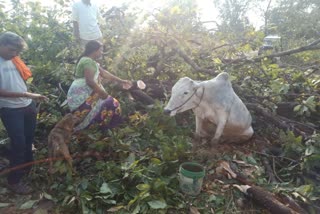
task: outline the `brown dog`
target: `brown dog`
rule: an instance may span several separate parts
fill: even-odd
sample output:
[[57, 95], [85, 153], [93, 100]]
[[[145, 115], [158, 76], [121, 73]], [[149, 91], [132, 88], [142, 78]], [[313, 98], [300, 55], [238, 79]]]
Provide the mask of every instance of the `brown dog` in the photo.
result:
[[57, 158], [57, 157], [62, 155], [67, 161], [72, 170], [72, 158], [69, 152], [68, 146], [67, 145], [70, 141], [75, 123], [78, 122], [78, 118], [74, 116], [70, 113], [69, 113], [63, 117], [55, 126], [51, 131], [48, 137], [48, 152], [50, 165], [49, 172], [52, 173], [53, 159]]

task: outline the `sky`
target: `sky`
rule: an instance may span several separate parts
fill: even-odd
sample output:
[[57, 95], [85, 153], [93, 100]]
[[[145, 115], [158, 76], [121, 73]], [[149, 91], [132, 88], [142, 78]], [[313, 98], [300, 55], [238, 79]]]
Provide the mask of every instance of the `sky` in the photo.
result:
[[[213, 12], [215, 9], [213, 2], [213, 0], [195, 0], [199, 6], [199, 7], [203, 12], [203, 16], [210, 18], [214, 17], [214, 12]], [[158, 0], [159, 1], [145, 0], [136, 0], [134, 1], [136, 4], [140, 4], [141, 8], [143, 8], [148, 11], [152, 11], [154, 8], [162, 6], [164, 1]], [[111, 5], [111, 7], [114, 6], [120, 6], [122, 3], [127, 2], [129, 1], [127, 0], [92, 0], [92, 2], [94, 2], [98, 5], [103, 5], [107, 6]]]
[[[214, 4], [214, 0], [193, 0], [196, 1], [199, 9], [199, 12], [201, 21], [217, 21], [218, 17], [218, 11]], [[150, 0], [131, 0], [133, 1], [142, 8], [146, 11], [152, 12], [154, 8], [161, 7], [164, 3], [160, 0], [156, 1]], [[91, 1], [96, 3], [97, 5], [102, 6], [102, 5], [107, 7], [118, 6], [125, 2], [128, 2], [128, 0], [91, 0]], [[253, 24], [256, 27], [260, 27], [263, 23], [260, 17], [256, 16], [257, 12], [252, 10], [248, 12], [249, 19]]]
[[[165, 1], [157, 0], [159, 1], [147, 0], [90, 0], [95, 3], [99, 6], [103, 6], [107, 8], [110, 8], [114, 6], [121, 6], [123, 3], [128, 2], [134, 2], [135, 6], [136, 6], [142, 9], [147, 12], [152, 12], [155, 8], [159, 8], [163, 5]], [[217, 21], [218, 17], [218, 11], [215, 7], [213, 2], [215, 1], [213, 0], [194, 0], [197, 2], [199, 10], [199, 16], [201, 21]], [[250, 20], [256, 28], [262, 25], [262, 21], [260, 18], [256, 16], [256, 14], [253, 10], [252, 12], [248, 14]], [[21, 0], [21, 2], [32, 1], [37, 1], [41, 2], [41, 4], [46, 6], [50, 6], [54, 3], [53, 2], [52, 0]], [[10, 0], [0, 0], [0, 2], [10, 2]], [[206, 24], [209, 26], [206, 26], [210, 29], [212, 24]]]
[[[197, 3], [202, 13], [202, 17], [207, 19], [214, 18], [215, 18], [215, 15], [217, 12], [213, 3], [213, 0], [195, 0]], [[136, 0], [137, 4], [141, 4], [141, 7], [149, 11], [151, 11], [155, 8], [160, 6], [163, 5], [163, 1], [159, 0], [157, 1], [147, 0], [143, 1]], [[124, 2], [129, 1], [127, 0], [107, 0], [109, 1], [103, 0], [91, 0], [97, 3], [99, 5], [120, 5]]]
[[[199, 12], [201, 21], [212, 21], [217, 19], [217, 14], [218, 14], [217, 10], [214, 5], [213, 0], [195, 0], [197, 3], [199, 8]], [[155, 8], [157, 8], [161, 7], [164, 3], [164, 1], [158, 0], [159, 1], [145, 0], [131, 0], [135, 2], [136, 6], [140, 7], [144, 10], [148, 12], [152, 12]], [[92, 2], [94, 2], [98, 5], [102, 6], [102, 5], [107, 7], [118, 6], [125, 2], [128, 2], [128, 0], [92, 0]]]

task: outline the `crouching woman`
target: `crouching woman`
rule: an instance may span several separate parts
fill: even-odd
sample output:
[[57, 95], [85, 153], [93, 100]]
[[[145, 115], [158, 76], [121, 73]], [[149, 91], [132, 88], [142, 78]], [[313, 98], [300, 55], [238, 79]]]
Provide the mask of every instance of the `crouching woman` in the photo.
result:
[[96, 60], [101, 58], [103, 46], [99, 41], [91, 41], [86, 44], [84, 52], [79, 58], [76, 67], [75, 77], [76, 77], [68, 91], [67, 97], [68, 105], [72, 113], [78, 117], [79, 117], [81, 122], [75, 127], [75, 131], [98, 126], [103, 130], [111, 129], [117, 126], [122, 122], [120, 105], [118, 101], [107, 93], [101, 83], [101, 78], [121, 84], [124, 89], [128, 89], [133, 86], [130, 81], [121, 79], [105, 70], [100, 67]]

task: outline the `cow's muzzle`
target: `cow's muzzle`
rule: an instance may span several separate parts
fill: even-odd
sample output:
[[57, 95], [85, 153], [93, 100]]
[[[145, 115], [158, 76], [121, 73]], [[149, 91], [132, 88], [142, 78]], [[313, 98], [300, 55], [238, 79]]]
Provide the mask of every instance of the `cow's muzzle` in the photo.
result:
[[171, 112], [172, 111], [168, 109], [164, 109], [164, 113], [169, 115]]

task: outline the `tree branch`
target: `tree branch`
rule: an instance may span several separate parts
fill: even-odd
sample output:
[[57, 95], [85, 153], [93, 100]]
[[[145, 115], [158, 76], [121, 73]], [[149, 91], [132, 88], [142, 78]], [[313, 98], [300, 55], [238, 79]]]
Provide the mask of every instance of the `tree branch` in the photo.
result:
[[273, 115], [264, 109], [257, 105], [252, 103], [246, 103], [247, 108], [251, 110], [252, 110], [258, 114], [259, 115], [265, 118], [269, 121], [274, 124], [281, 129], [286, 130], [291, 130], [296, 134], [301, 136], [305, 139], [306, 139], [308, 135], [313, 133], [316, 129], [312, 127], [305, 124], [300, 123], [278, 115]]
[[193, 69], [199, 72], [202, 72], [207, 73], [212, 75], [216, 75], [218, 74], [215, 70], [211, 69], [202, 68], [197, 65], [187, 54], [178, 48], [174, 48], [174, 50], [178, 53], [180, 57], [184, 59], [184, 61], [190, 65]]
[[260, 59], [267, 58], [271, 58], [284, 56], [302, 52], [312, 50], [316, 50], [320, 49], [320, 45], [317, 45], [320, 43], [320, 39], [318, 39], [309, 44], [308, 45], [293, 49], [281, 52], [275, 53], [268, 55], [261, 56], [251, 59], [249, 59], [246, 57], [241, 58], [233, 60], [227, 59], [223, 59], [222, 61], [228, 64], [235, 64], [243, 62], [253, 63], [254, 62], [258, 62], [262, 60]]

